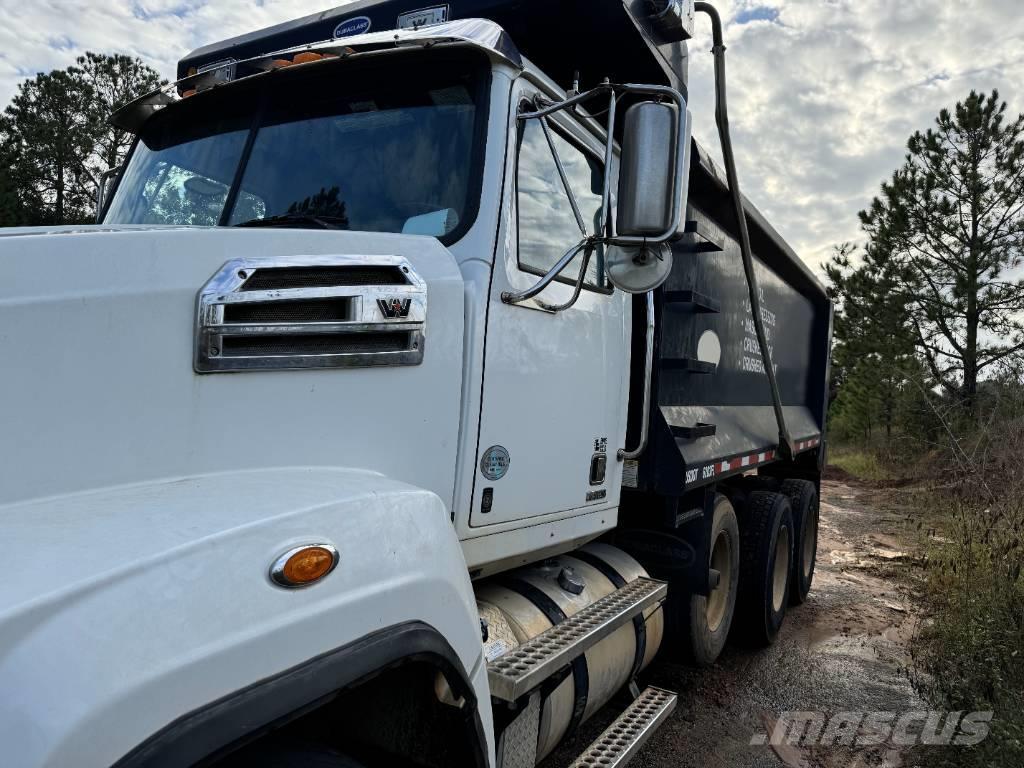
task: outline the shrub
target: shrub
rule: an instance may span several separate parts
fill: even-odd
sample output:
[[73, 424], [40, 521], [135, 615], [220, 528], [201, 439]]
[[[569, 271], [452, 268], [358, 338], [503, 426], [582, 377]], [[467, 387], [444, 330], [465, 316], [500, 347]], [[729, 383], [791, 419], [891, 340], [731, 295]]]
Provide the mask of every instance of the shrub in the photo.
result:
[[952, 480], [928, 495], [920, 514], [939, 526], [944, 536], [927, 545], [924, 592], [929, 619], [920, 629], [912, 653], [915, 662], [913, 680], [920, 693], [937, 708], [968, 711], [991, 710], [994, 714], [989, 737], [974, 747], [952, 747], [937, 753], [929, 752], [937, 765], [976, 766], [1024, 766], [1024, 521], [1024, 419], [1009, 412], [1010, 419], [993, 418], [982, 430], [951, 448], [944, 470]]

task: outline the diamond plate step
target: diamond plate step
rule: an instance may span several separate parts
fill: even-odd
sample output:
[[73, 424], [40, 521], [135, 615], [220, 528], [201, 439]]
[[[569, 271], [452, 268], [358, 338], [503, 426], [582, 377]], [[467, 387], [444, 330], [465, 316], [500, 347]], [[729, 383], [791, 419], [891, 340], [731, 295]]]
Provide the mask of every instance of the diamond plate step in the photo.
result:
[[664, 600], [667, 594], [667, 583], [647, 578], [638, 578], [521, 645], [492, 660], [488, 665], [488, 679], [492, 696], [507, 702], [515, 702], [560, 669], [647, 608]]
[[613, 768], [626, 765], [675, 708], [677, 700], [676, 693], [649, 686], [630, 705], [572, 764], [569, 768]]

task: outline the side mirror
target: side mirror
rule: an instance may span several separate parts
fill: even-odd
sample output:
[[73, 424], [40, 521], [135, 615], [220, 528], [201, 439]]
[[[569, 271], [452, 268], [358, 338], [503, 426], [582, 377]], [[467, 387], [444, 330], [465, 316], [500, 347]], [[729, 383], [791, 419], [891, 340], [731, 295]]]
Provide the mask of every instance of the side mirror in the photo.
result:
[[621, 150], [618, 189], [617, 218], [617, 235], [655, 238], [666, 232], [676, 220], [677, 212], [674, 207], [674, 177], [675, 159], [678, 148], [678, 121], [675, 108], [667, 104], [655, 102], [639, 102], [625, 112]]
[[656, 288], [666, 280], [672, 268], [672, 253], [669, 244], [683, 228], [688, 170], [690, 116], [672, 104], [645, 100], [633, 105], [625, 112], [619, 170], [616, 233], [606, 258], [608, 276], [613, 285], [629, 293], [644, 293]]

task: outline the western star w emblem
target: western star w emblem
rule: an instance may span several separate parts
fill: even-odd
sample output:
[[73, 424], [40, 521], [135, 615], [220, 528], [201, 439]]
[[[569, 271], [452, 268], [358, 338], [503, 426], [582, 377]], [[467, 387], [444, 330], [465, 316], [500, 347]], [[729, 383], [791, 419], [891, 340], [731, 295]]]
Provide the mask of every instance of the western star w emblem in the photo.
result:
[[410, 312], [411, 304], [411, 299], [407, 298], [402, 298], [381, 298], [377, 300], [378, 305], [383, 315], [389, 319], [407, 318]]

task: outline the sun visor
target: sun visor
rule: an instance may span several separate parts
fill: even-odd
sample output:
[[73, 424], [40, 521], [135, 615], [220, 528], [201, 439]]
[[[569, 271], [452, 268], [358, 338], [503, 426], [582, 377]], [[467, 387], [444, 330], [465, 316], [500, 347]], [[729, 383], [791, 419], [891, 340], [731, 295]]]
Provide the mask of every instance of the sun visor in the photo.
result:
[[652, 83], [672, 86], [686, 95], [687, 63], [686, 39], [692, 34], [693, 0], [479, 0], [464, 0], [450, 4], [430, 4], [421, 0], [362, 0], [200, 48], [183, 58], [178, 64], [178, 79], [221, 62], [247, 59], [267, 53], [334, 39], [352, 38], [369, 33], [401, 28], [417, 28], [459, 19], [484, 18], [503, 26], [519, 50], [557, 82], [567, 87], [579, 71], [582, 88], [590, 87], [609, 77], [613, 82]]

